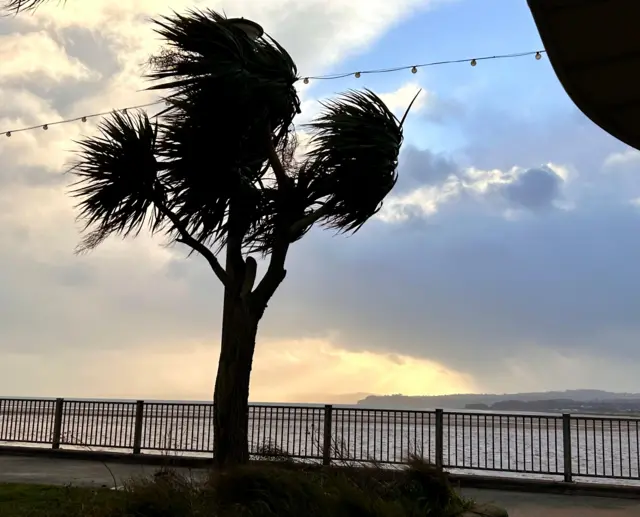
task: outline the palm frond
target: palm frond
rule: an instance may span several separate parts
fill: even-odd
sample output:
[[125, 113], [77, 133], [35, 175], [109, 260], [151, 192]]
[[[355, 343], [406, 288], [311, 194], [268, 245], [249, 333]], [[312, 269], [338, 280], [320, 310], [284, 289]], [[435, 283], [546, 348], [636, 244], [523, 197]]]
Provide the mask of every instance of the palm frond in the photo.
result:
[[[269, 254], [281, 229], [286, 228], [304, 216], [308, 208], [313, 205], [313, 201], [309, 201], [306, 189], [298, 187], [297, 180], [300, 170], [300, 165], [295, 155], [298, 143], [293, 125], [289, 132], [289, 138], [281, 142], [280, 146], [276, 149], [276, 153], [287, 175], [294, 180], [292, 184], [293, 189], [285, 192], [279, 190], [275, 177], [262, 178], [257, 187], [260, 193], [256, 210], [261, 216], [253, 220], [245, 236], [243, 247], [249, 253]], [[290, 242], [297, 240], [305, 233], [307, 229], [296, 236], [289, 235]]]
[[[79, 199], [79, 218], [84, 221], [87, 233], [82, 247], [90, 250], [111, 234], [136, 235], [147, 221], [154, 232], [165, 228], [174, 240], [186, 231], [200, 243], [226, 245], [233, 213], [233, 227], [241, 226], [245, 251], [267, 254], [286, 229], [296, 229], [287, 235], [291, 241], [301, 238], [316, 220], [339, 231], [356, 231], [377, 211], [397, 180], [398, 155], [403, 138], [401, 122], [372, 91], [351, 91], [323, 104], [324, 111], [307, 127], [312, 134], [311, 149], [303, 163], [296, 163], [293, 119], [301, 107], [295, 88], [298, 72], [289, 54], [276, 42], [267, 37], [254, 41], [219, 13], [209, 10], [165, 17], [156, 22], [158, 32], [169, 45], [150, 62], [152, 89], [164, 91], [169, 106], [154, 127], [146, 114], [115, 114], [100, 125], [100, 136], [80, 141], [79, 159], [70, 171], [78, 178], [71, 193]], [[294, 189], [282, 189], [269, 177], [270, 155], [274, 146]]]
[[[77, 159], [69, 172], [78, 178], [72, 185], [71, 195], [78, 199], [79, 218], [89, 232], [80, 249], [92, 249], [110, 234], [137, 235], [147, 218], [155, 196], [160, 191], [156, 190], [160, 166], [155, 153], [157, 130], [146, 115], [142, 112], [121, 114], [116, 112], [100, 123], [100, 135], [77, 142], [80, 147]], [[157, 217], [151, 224], [158, 224]]]
[[[0, 5], [1, 9], [0, 10], [5, 10], [17, 14], [21, 11], [33, 11], [48, 0], [4, 0], [4, 4]], [[65, 0], [61, 0], [61, 3], [66, 3]]]
[[291, 122], [299, 110], [299, 100], [295, 89], [296, 67], [288, 53], [275, 41], [264, 38], [255, 42], [221, 15], [209, 11], [190, 11], [185, 15], [174, 14], [157, 22], [157, 32], [168, 42], [168, 48], [150, 62], [152, 70], [148, 77], [158, 83], [150, 88], [166, 91], [169, 107], [164, 114], [158, 144], [165, 168], [161, 180], [171, 193], [170, 205], [199, 240], [223, 243], [231, 202], [242, 206], [243, 226], [257, 228], [269, 202], [261, 199], [260, 186], [268, 169], [269, 141], [280, 150], [288, 147]]
[[323, 103], [323, 112], [307, 127], [312, 135], [309, 152], [299, 182], [307, 185], [310, 199], [324, 200], [325, 205], [331, 208], [320, 221], [326, 226], [343, 232], [356, 231], [381, 208], [383, 200], [397, 182], [398, 157], [403, 138], [401, 123], [380, 98], [370, 90], [360, 91], [351, 90], [335, 99]]
[[260, 213], [256, 212], [259, 182], [264, 170], [266, 131], [259, 135], [255, 135], [255, 130], [242, 125], [234, 116], [222, 107], [216, 115], [212, 116], [219, 104], [214, 97], [175, 99], [173, 104], [178, 108], [164, 117], [158, 142], [159, 154], [163, 161], [162, 182], [170, 193], [169, 206], [185, 223], [193, 235], [201, 241], [215, 241], [223, 243], [228, 213], [232, 200], [243, 203], [245, 215], [255, 218], [260, 217]]
[[290, 55], [275, 41], [269, 38], [262, 38], [254, 42], [241, 30], [223, 16], [211, 10], [191, 10], [185, 15], [175, 14], [156, 21], [156, 32], [167, 41], [168, 47], [151, 61], [151, 72], [146, 76], [156, 82], [150, 89], [155, 90], [170, 90], [169, 97], [182, 97], [197, 92], [205, 92], [232, 111], [240, 118], [258, 123], [267, 123], [271, 130], [282, 136], [282, 129], [287, 130], [298, 112], [300, 104], [294, 85], [297, 80], [297, 68]]
[[[305, 190], [296, 188], [286, 193], [273, 186], [266, 186], [261, 189], [258, 210], [261, 216], [252, 223], [245, 235], [243, 246], [247, 253], [258, 253], [265, 256], [271, 252], [277, 239], [282, 236], [290, 243], [299, 240], [311, 227], [305, 227], [300, 229], [296, 234], [292, 234], [287, 231], [295, 222], [301, 219], [306, 215], [308, 210], [314, 203], [308, 199], [308, 194]], [[286, 235], [282, 234], [286, 231]]]

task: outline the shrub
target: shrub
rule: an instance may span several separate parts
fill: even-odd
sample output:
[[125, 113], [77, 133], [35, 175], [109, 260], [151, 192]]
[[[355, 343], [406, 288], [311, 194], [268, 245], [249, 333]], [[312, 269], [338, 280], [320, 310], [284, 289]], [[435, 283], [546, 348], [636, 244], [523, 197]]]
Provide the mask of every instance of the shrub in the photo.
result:
[[250, 465], [224, 471], [213, 471], [205, 480], [189, 479], [168, 470], [151, 480], [134, 482], [126, 487], [121, 505], [111, 517], [273, 517], [412, 517], [416, 516], [453, 517], [461, 514], [468, 506], [452, 489], [445, 474], [419, 459], [413, 459], [407, 468], [396, 471], [373, 468], [335, 468], [294, 464], [278, 461]]
[[162, 469], [150, 479], [143, 479], [133, 480], [125, 486], [122, 499], [122, 504], [113, 511], [114, 515], [109, 517], [193, 517], [199, 515], [198, 510], [204, 510], [203, 506], [204, 494], [198, 482], [169, 469]]
[[10, 517], [266, 517], [457, 517], [469, 506], [453, 490], [444, 474], [419, 459], [414, 459], [408, 467], [400, 470], [356, 467], [327, 467], [280, 461], [257, 463], [224, 471], [201, 472], [188, 477], [164, 468], [151, 478], [132, 480], [119, 490], [54, 487], [29, 487], [0, 493], [0, 515]]

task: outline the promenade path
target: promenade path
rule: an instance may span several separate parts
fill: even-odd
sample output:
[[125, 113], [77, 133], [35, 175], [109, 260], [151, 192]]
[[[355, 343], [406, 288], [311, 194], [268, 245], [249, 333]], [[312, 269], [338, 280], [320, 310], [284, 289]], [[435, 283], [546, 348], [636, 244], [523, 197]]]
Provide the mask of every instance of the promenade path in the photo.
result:
[[[0, 483], [20, 483], [89, 486], [103, 486], [110, 487], [114, 485], [113, 475], [119, 484], [133, 477], [148, 476], [157, 471], [157, 467], [130, 464], [112, 463], [108, 464], [108, 470], [103, 463], [85, 460], [59, 459], [0, 455]], [[555, 495], [535, 493], [525, 493], [489, 490], [463, 489], [461, 493], [482, 503], [494, 503], [508, 510], [510, 517], [640, 517], [640, 500], [616, 499], [584, 496]], [[190, 473], [188, 469], [175, 469], [184, 473]]]

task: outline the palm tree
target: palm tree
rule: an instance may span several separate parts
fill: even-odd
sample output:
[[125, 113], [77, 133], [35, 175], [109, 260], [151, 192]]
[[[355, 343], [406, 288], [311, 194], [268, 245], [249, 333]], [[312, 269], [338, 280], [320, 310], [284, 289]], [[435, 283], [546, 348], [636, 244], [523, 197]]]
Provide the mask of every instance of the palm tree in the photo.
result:
[[[167, 43], [165, 50], [151, 60], [151, 88], [164, 93], [167, 106], [153, 122], [145, 112], [115, 113], [101, 123], [98, 136], [80, 140], [77, 159], [70, 171], [76, 178], [72, 188], [86, 232], [78, 250], [92, 250], [110, 235], [135, 236], [145, 227], [187, 247], [203, 256], [224, 287], [221, 348], [214, 395], [215, 460], [221, 465], [248, 462], [248, 402], [250, 378], [258, 325], [271, 298], [286, 275], [285, 262], [290, 245], [304, 236], [315, 223], [340, 232], [355, 232], [378, 211], [396, 181], [398, 156], [403, 138], [403, 118], [399, 120], [372, 91], [349, 91], [324, 104], [320, 115], [304, 128], [312, 135], [309, 153], [297, 160], [294, 121], [301, 108], [295, 87], [298, 77], [294, 62], [284, 48], [268, 36], [252, 39], [232, 21], [208, 9], [163, 17], [155, 21], [156, 31]], [[256, 279], [256, 256], [269, 261], [262, 279]], [[217, 258], [224, 254], [224, 267]]]

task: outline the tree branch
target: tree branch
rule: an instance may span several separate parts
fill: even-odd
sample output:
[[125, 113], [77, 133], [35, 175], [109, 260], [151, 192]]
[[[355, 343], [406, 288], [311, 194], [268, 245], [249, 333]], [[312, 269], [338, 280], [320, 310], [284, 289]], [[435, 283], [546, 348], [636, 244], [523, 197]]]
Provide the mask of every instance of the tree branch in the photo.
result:
[[278, 156], [276, 149], [273, 143], [270, 126], [267, 131], [267, 138], [269, 158], [269, 162], [275, 174], [279, 189], [287, 188], [291, 183], [291, 178], [288, 177], [280, 159]]
[[214, 272], [223, 285], [227, 287], [229, 280], [228, 275], [217, 259], [214, 253], [202, 243], [193, 237], [188, 231], [186, 227], [180, 220], [177, 215], [173, 212], [160, 201], [156, 199], [155, 204], [160, 213], [168, 218], [181, 236], [176, 241], [185, 244], [201, 254], [208, 262]]
[[231, 282], [236, 282], [238, 274], [244, 275], [245, 263], [242, 254], [243, 239], [247, 230], [247, 225], [242, 222], [242, 206], [237, 204], [237, 199], [232, 199], [229, 204], [227, 237], [226, 242], [226, 268], [227, 274]]
[[[285, 220], [278, 223], [277, 233], [274, 245], [272, 249], [269, 264], [266, 272], [262, 279], [251, 295], [251, 300], [258, 310], [263, 310], [275, 291], [286, 276], [286, 271], [284, 267], [290, 243], [291, 232], [288, 226], [289, 222]], [[275, 174], [279, 191], [286, 194], [286, 189], [290, 189], [293, 184], [292, 178], [288, 177], [274, 145], [271, 133], [271, 129], [269, 126], [267, 134], [267, 142], [269, 154], [269, 163]]]
[[323, 217], [329, 214], [332, 208], [331, 205], [326, 204], [319, 208], [310, 214], [299, 220], [294, 223], [289, 230], [290, 234], [295, 235], [302, 231], [307, 227], [313, 224]]
[[286, 275], [286, 271], [284, 267], [290, 243], [287, 236], [282, 235], [276, 242], [272, 251], [267, 271], [254, 291], [250, 296], [253, 303], [259, 310], [264, 310], [268, 302], [273, 295], [280, 284], [284, 279]]
[[[331, 205], [325, 205], [291, 225], [290, 220], [283, 220], [279, 223], [275, 242], [271, 254], [267, 271], [251, 295], [251, 301], [257, 308], [263, 310], [270, 299], [286, 276], [285, 263], [292, 236], [331, 212]], [[269, 162], [278, 182], [278, 189], [282, 191], [289, 188], [293, 185], [293, 180], [287, 174], [273, 144], [269, 127], [268, 137], [269, 155]]]
[[243, 283], [240, 294], [243, 298], [249, 295], [253, 289], [257, 272], [257, 265], [256, 261], [253, 257], [249, 256], [246, 260], [245, 267], [245, 273]]

